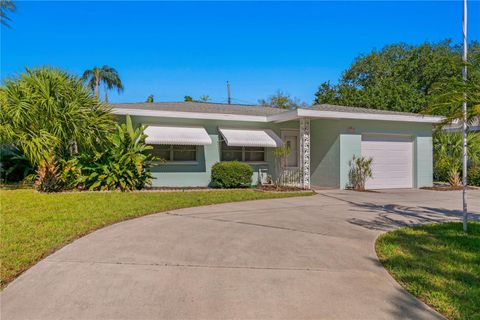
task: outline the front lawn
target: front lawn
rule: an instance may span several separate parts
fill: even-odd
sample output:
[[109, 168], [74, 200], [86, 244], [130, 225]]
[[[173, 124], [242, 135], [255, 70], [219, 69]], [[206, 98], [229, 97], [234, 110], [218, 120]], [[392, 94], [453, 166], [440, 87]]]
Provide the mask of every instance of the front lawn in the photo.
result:
[[248, 190], [177, 192], [133, 192], [129, 193], [109, 192], [87, 192], [44, 194], [35, 192], [31, 190], [0, 190], [1, 218], [1, 237], [0, 248], [1, 270], [1, 280], [0, 287], [4, 286], [25, 270], [42, 258], [71, 241], [94, 230], [116, 222], [153, 213], [181, 208], [212, 204], [238, 201], [312, 195], [312, 192], [285, 193], [277, 193], [261, 192]]
[[404, 228], [387, 233], [379, 237], [376, 243], [376, 249], [378, 257], [385, 267], [398, 282], [408, 291], [450, 319], [480, 319], [480, 222], [470, 222], [468, 234], [463, 232], [461, 223], [446, 223]]

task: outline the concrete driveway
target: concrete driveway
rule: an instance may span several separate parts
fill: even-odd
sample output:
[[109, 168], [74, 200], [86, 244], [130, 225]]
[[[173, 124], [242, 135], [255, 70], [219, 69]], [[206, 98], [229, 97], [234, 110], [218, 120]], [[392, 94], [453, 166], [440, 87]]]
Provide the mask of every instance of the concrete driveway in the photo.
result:
[[[377, 193], [361, 193], [345, 191], [325, 191], [312, 197], [254, 201], [193, 208], [152, 215], [109, 226], [78, 240], [40, 262], [8, 286], [2, 293], [1, 319], [218, 319], [233, 318], [388, 319], [402, 318], [417, 319], [436, 319], [440, 316], [400, 288], [379, 263], [374, 252], [374, 240], [381, 232], [405, 225], [458, 219], [462, 193], [415, 190], [396, 190]], [[471, 212], [480, 213], [480, 191], [470, 192]]]

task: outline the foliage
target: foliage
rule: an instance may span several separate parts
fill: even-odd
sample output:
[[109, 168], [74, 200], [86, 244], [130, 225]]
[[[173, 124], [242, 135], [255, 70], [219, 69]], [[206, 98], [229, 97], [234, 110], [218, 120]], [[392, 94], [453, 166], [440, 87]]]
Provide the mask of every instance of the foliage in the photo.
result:
[[286, 94], [279, 90], [273, 95], [272, 95], [266, 99], [261, 99], [259, 100], [259, 104], [263, 106], [273, 107], [283, 109], [296, 109], [300, 107], [306, 107], [307, 105], [296, 98], [291, 98], [290, 95]]
[[[404, 44], [389, 45], [378, 51], [374, 50], [368, 54], [358, 56], [353, 63], [343, 74], [337, 85], [333, 85], [329, 82], [323, 82], [316, 94], [315, 103], [320, 104], [324, 103], [377, 109], [419, 113], [425, 111], [431, 103], [440, 93], [434, 89], [434, 85], [446, 79], [460, 79], [462, 66], [461, 55], [461, 46], [452, 44], [450, 39], [439, 43], [426, 43], [416, 46]], [[480, 83], [480, 43], [473, 41], [469, 47], [469, 62], [471, 66], [469, 77], [472, 83]]]
[[117, 126], [117, 130], [109, 138], [109, 144], [106, 150], [96, 154], [93, 160], [87, 157], [85, 158], [80, 157], [80, 170], [82, 174], [79, 181], [86, 189], [93, 190], [114, 190], [129, 191], [141, 189], [150, 184], [152, 177], [148, 169], [152, 160], [158, 160], [153, 157], [150, 151], [152, 147], [145, 144], [144, 126], [134, 129], [130, 118], [127, 114], [126, 123]]
[[6, 79], [0, 90], [0, 146], [10, 145], [20, 150], [35, 167], [42, 161], [53, 156], [57, 159], [69, 159], [77, 150], [88, 152], [94, 149], [104, 138], [114, 126], [114, 120], [107, 106], [98, 102], [83, 85], [80, 79], [60, 70], [47, 67], [28, 69], [17, 78]]
[[0, 18], [1, 24], [5, 26], [10, 27], [10, 25], [6, 22], [11, 20], [7, 15], [7, 11], [14, 12], [16, 11], [16, 5], [14, 1], [10, 0], [0, 0]]
[[251, 185], [252, 178], [253, 174], [253, 169], [249, 164], [237, 161], [225, 161], [223, 162], [219, 162], [213, 165], [211, 173], [211, 182], [214, 187], [223, 188], [234, 188], [247, 187]]
[[286, 166], [288, 156], [291, 154], [291, 149], [288, 145], [284, 144], [283, 146], [278, 147], [274, 149], [275, 165], [276, 174], [275, 185], [278, 187], [282, 185], [284, 181], [285, 168]]
[[376, 251], [380, 260], [393, 277], [408, 291], [437, 310], [449, 319], [477, 319], [480, 314], [480, 264], [479, 250], [480, 246], [480, 222], [470, 222], [468, 233], [462, 231], [462, 223], [445, 223], [403, 228], [381, 235], [376, 242]]
[[153, 103], [154, 101], [154, 95], [149, 95], [147, 98], [146, 103]]
[[62, 178], [59, 167], [54, 157], [49, 158], [41, 161], [38, 167], [36, 177], [35, 186], [36, 190], [43, 192], [60, 192], [63, 188], [63, 183]]
[[104, 192], [93, 193], [89, 192], [78, 192], [47, 194], [38, 193], [31, 190], [0, 190], [0, 202], [2, 206], [2, 240], [0, 244], [0, 250], [1, 272], [0, 287], [4, 286], [37, 261], [75, 239], [99, 228], [124, 220], [164, 211], [195, 206], [238, 201], [313, 195], [313, 193], [278, 193], [260, 192], [249, 190], [212, 191], [204, 192], [134, 192], [130, 193]]
[[365, 188], [366, 180], [372, 177], [372, 166], [373, 158], [358, 157], [358, 159], [354, 154], [353, 159], [349, 161], [350, 170], [349, 171], [349, 186], [355, 190], [363, 191]]
[[468, 177], [467, 178], [469, 184], [471, 185], [480, 187], [480, 165], [476, 165], [478, 166], [473, 166], [470, 168], [469, 169], [467, 173]]
[[20, 150], [11, 146], [5, 146], [0, 149], [0, 181], [3, 183], [18, 182], [24, 179], [25, 177], [34, 172], [34, 170], [31, 165], [27, 158], [22, 154]]
[[[457, 175], [459, 179], [462, 168], [462, 157], [463, 153], [462, 146], [462, 133], [458, 132], [453, 132], [449, 133], [443, 132], [438, 132], [434, 134], [433, 139], [434, 167], [435, 179], [442, 181], [448, 181], [454, 184], [458, 182], [456, 178]], [[469, 163], [471, 167], [480, 165], [480, 133], [470, 132], [467, 141]]]
[[202, 102], [207, 102], [211, 100], [209, 96], [207, 95], [203, 95], [199, 97], [199, 100]]
[[91, 69], [84, 72], [82, 76], [82, 80], [86, 81], [88, 86], [94, 93], [97, 98], [99, 97], [99, 86], [103, 83], [104, 87], [105, 97], [105, 102], [109, 103], [108, 102], [108, 90], [116, 89], [120, 94], [124, 89], [123, 84], [117, 71], [117, 70], [111, 67], [104, 65], [103, 67], [99, 68], [95, 66]]
[[193, 98], [191, 96], [187, 95], [184, 97], [184, 101], [187, 102], [193, 102]]

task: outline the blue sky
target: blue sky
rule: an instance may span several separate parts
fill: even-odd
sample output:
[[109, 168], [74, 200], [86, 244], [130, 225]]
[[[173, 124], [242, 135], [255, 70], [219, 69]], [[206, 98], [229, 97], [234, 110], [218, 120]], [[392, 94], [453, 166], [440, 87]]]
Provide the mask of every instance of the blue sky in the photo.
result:
[[[106, 64], [118, 69], [125, 86], [124, 94], [111, 93], [111, 102], [143, 102], [149, 94], [154, 94], [156, 101], [182, 101], [185, 95], [193, 96], [208, 95], [216, 102], [226, 102], [226, 80], [231, 82], [233, 103], [256, 103], [258, 99], [267, 97], [279, 89], [310, 104], [319, 83], [329, 80], [335, 82], [356, 56], [391, 43], [404, 42], [414, 44], [451, 38], [455, 41], [461, 41], [462, 1], [448, 2], [291, 2], [70, 2], [34, 2], [18, 1], [17, 10], [12, 16], [12, 29], [1, 27], [1, 78], [20, 73], [26, 67], [45, 65], [56, 66], [80, 75], [85, 69]], [[480, 40], [480, 1], [470, 1], [469, 16], [469, 40]]]

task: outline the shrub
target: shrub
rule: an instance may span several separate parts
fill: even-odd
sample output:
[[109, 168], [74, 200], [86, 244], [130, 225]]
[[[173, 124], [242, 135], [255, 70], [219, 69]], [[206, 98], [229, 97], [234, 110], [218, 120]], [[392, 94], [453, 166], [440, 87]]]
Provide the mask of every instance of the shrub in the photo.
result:
[[467, 172], [468, 178], [468, 183], [469, 185], [478, 186], [480, 187], [480, 166], [475, 166], [470, 168], [469, 168]]
[[371, 167], [373, 160], [372, 158], [358, 157], [353, 156], [352, 160], [349, 161], [350, 170], [349, 173], [349, 183], [351, 188], [362, 191], [365, 190], [366, 179], [372, 177], [372, 171]]
[[148, 169], [151, 162], [157, 159], [152, 156], [150, 151], [152, 147], [145, 144], [144, 127], [134, 129], [129, 116], [127, 116], [127, 120], [125, 124], [117, 125], [117, 131], [108, 138], [110, 142], [106, 151], [97, 153], [93, 160], [88, 157], [80, 158], [80, 168], [82, 175], [79, 180], [83, 187], [90, 190], [118, 190], [125, 191], [138, 190], [143, 188], [151, 183], [152, 176]]
[[252, 180], [253, 170], [251, 166], [245, 163], [240, 162], [236, 161], [217, 162], [212, 168], [211, 177], [212, 186], [220, 188], [234, 188], [245, 187], [250, 186]]

